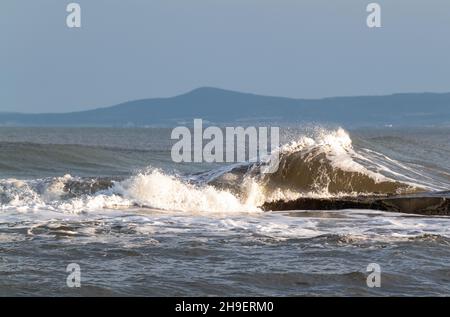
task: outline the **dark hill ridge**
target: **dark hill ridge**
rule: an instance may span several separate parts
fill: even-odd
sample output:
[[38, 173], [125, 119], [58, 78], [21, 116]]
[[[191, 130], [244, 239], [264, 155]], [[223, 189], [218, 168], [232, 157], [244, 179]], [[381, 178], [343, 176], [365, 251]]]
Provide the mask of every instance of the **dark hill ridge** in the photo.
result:
[[319, 99], [297, 99], [278, 97], [265, 96], [204, 87], [175, 97], [146, 99], [127, 102], [113, 106], [86, 111], [66, 113], [25, 114], [15, 113], [0, 113], [0, 125], [17, 126], [170, 126], [192, 123], [193, 118], [201, 118], [210, 122], [219, 124], [223, 123], [263, 121], [284, 123], [313, 122], [326, 122], [340, 124], [347, 126], [402, 125], [450, 125], [450, 93], [422, 93], [398, 94], [383, 96], [339, 97]]

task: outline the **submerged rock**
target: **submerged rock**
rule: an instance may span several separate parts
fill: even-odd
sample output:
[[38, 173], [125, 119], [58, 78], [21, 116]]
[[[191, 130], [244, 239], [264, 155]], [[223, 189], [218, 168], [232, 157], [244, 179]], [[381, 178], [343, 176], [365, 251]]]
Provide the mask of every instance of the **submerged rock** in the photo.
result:
[[331, 210], [354, 209], [368, 209], [384, 211], [424, 215], [450, 215], [450, 192], [439, 192], [437, 193], [424, 193], [412, 195], [386, 196], [365, 196], [351, 197], [329, 198], [300, 198], [295, 200], [287, 201], [282, 200], [264, 203], [261, 207], [263, 210], [270, 211], [295, 210]]

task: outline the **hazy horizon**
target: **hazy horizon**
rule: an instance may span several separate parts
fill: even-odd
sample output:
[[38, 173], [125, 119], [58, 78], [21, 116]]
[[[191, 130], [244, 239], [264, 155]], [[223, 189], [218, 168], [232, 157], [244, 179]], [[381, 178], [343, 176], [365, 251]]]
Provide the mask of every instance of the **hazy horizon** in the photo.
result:
[[159, 96], [127, 100], [119, 101], [113, 104], [109, 105], [94, 105], [90, 108], [72, 111], [70, 110], [66, 110], [50, 112], [42, 112], [8, 111], [0, 111], [0, 113], [7, 113], [30, 114], [62, 114], [66, 113], [87, 111], [99, 109], [112, 107], [133, 102], [142, 100], [163, 99], [168, 99], [180, 96], [186, 95], [193, 92], [206, 89], [210, 89], [220, 91], [224, 91], [232, 93], [244, 94], [248, 94], [265, 97], [285, 98], [295, 100], [311, 100], [309, 101], [317, 100], [317, 101], [321, 100], [339, 98], [366, 97], [385, 97], [395, 95], [434, 94], [439, 95], [446, 94], [450, 94], [450, 89], [449, 91], [437, 92], [428, 91], [418, 92], [397, 92], [386, 94], [358, 95], [359, 94], [351, 95], [345, 95], [329, 96], [313, 98], [291, 97], [263, 94], [258, 94], [250, 92], [233, 90], [225, 88], [217, 87], [206, 86], [202, 86], [171, 96], [165, 96], [163, 97]]
[[109, 106], [132, 100], [175, 96], [206, 86], [261, 95], [311, 99], [340, 96], [387, 95], [397, 93], [450, 92], [450, 44], [447, 40], [450, 27], [450, 2], [439, 0], [424, 2], [419, 0], [377, 1], [382, 7], [382, 28], [368, 29], [366, 6], [371, 1], [347, 0], [333, 2], [322, 0], [284, 1], [254, 0], [220, 0], [213, 3], [205, 0], [137, 1], [99, 0], [95, 1], [77, 0], [82, 9], [82, 28], [70, 30], [65, 23], [67, 15], [66, 6], [70, 1], [44, 0], [30, 2], [22, 0], [5, 0], [0, 3], [0, 37], [2, 41], [0, 53], [0, 112], [38, 113], [79, 111]]

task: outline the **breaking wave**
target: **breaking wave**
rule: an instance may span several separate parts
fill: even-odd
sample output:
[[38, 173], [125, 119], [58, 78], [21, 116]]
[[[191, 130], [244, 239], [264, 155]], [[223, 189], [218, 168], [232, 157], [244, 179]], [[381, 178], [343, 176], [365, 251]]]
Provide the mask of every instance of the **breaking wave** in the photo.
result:
[[266, 202], [277, 200], [291, 200], [300, 197], [330, 197], [356, 195], [381, 195], [414, 193], [420, 191], [430, 191], [439, 189], [432, 184], [416, 182], [414, 178], [402, 173], [404, 165], [391, 159], [380, 160], [381, 155], [373, 151], [355, 150], [349, 134], [341, 128], [333, 131], [319, 130], [312, 136], [301, 136], [277, 149], [280, 161], [279, 168], [274, 174], [261, 174], [261, 165], [252, 163], [227, 166], [204, 173], [184, 176], [166, 173], [159, 169], [149, 168], [126, 179], [98, 178], [83, 178], [66, 175], [62, 177], [31, 180], [26, 181], [11, 179], [0, 180], [0, 210], [32, 211], [43, 210], [76, 213], [135, 206], [176, 211], [201, 212], [261, 212], [260, 206]]
[[260, 172], [261, 168], [258, 164], [253, 165], [241, 166], [219, 173], [212, 174], [208, 182], [220, 187], [229, 188], [237, 192], [242, 192], [237, 186], [251, 182], [257, 183], [267, 202], [276, 199], [294, 199], [300, 197], [323, 197], [400, 194], [428, 191], [438, 189], [427, 183], [420, 183], [408, 176], [401, 174], [402, 164], [391, 159], [390, 166], [377, 162], [366, 152], [358, 152], [353, 148], [352, 141], [347, 132], [340, 128], [334, 131], [319, 130], [314, 137], [302, 136], [278, 149], [279, 165], [278, 170], [271, 174], [264, 174]]

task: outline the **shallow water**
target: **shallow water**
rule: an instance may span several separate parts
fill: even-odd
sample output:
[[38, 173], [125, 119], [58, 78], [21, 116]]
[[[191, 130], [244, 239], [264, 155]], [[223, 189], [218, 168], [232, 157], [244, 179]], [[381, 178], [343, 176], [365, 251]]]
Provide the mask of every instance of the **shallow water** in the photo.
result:
[[[67, 216], [49, 215], [49, 220], [32, 220], [28, 215], [0, 225], [0, 240], [2, 253], [0, 291], [2, 295], [248, 295], [445, 295], [450, 291], [450, 219], [414, 217], [366, 211], [308, 212], [223, 215], [172, 213], [144, 210], [116, 211], [112, 210], [94, 214]], [[69, 289], [65, 284], [67, 263], [77, 263], [81, 266], [82, 286], [78, 289]], [[366, 287], [367, 265], [374, 262], [381, 266], [381, 288]]]

